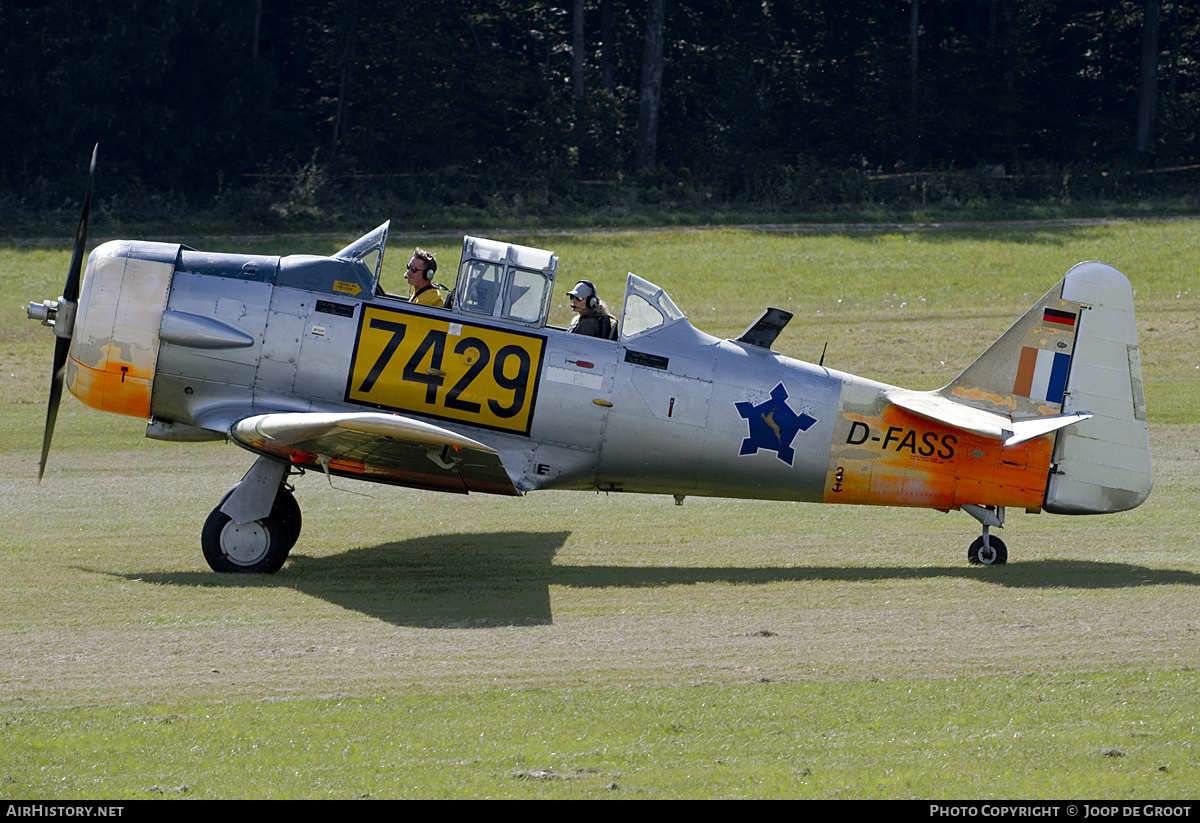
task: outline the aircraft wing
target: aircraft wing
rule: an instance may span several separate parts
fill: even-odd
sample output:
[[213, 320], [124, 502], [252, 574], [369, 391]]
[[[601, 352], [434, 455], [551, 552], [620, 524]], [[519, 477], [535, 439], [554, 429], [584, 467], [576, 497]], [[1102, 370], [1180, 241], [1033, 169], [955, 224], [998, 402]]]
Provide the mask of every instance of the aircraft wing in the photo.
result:
[[452, 492], [477, 492], [514, 495], [519, 494], [495, 449], [447, 429], [402, 416], [371, 412], [355, 413], [270, 413], [242, 419], [230, 428], [232, 440], [251, 451], [280, 457], [294, 464], [370, 481]]
[[1005, 446], [1015, 446], [1040, 436], [1092, 417], [1092, 412], [1075, 412], [1016, 420], [1004, 415], [967, 405], [932, 392], [895, 391], [887, 393], [887, 399], [896, 405], [921, 417], [988, 438], [1003, 440]]

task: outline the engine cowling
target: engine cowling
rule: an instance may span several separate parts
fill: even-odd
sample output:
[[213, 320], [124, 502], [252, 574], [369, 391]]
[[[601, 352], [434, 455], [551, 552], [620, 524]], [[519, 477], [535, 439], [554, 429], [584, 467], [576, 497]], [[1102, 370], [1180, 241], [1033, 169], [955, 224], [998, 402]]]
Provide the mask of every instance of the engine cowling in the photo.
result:
[[152, 387], [158, 355], [162, 319], [181, 245], [135, 241], [111, 241], [96, 248], [91, 254], [82, 282], [65, 377], [67, 388], [84, 404], [103, 411], [149, 419]]

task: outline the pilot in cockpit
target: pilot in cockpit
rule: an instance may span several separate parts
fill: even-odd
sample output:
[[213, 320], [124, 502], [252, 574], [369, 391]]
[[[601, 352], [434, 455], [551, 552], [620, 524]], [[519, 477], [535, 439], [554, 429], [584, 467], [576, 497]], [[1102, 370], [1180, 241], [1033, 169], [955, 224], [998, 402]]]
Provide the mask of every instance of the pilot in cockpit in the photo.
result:
[[413, 290], [413, 294], [409, 297], [409, 302], [441, 308], [445, 306], [439, 289], [432, 283], [432, 276], [436, 273], [437, 263], [434, 254], [420, 248], [416, 248], [406, 270], [406, 279]]

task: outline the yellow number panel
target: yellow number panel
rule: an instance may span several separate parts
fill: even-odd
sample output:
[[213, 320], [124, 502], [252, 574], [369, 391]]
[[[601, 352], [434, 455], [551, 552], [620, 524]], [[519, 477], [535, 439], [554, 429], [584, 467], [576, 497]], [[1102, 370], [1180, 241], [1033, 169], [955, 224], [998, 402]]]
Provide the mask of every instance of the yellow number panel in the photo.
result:
[[349, 402], [455, 420], [489, 428], [528, 434], [542, 365], [545, 337], [473, 325], [450, 319], [428, 317], [377, 306], [364, 306], [346, 393]]

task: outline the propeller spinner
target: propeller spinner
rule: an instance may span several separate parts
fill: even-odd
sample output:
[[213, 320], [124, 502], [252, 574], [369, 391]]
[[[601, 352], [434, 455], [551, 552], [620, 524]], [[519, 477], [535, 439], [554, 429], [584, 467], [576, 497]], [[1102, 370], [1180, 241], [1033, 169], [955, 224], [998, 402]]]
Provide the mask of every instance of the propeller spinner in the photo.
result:
[[30, 303], [27, 316], [52, 327], [56, 336], [50, 391], [38, 475], [39, 482], [43, 476], [61, 399], [66, 364], [72, 337], [80, 290], [81, 272], [84, 257], [98, 147], [98, 143], [94, 148], [89, 169], [85, 194], [72, 257], [62, 296], [56, 301], [47, 300], [40, 303]]

